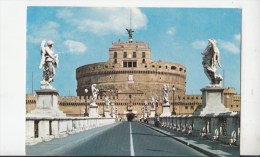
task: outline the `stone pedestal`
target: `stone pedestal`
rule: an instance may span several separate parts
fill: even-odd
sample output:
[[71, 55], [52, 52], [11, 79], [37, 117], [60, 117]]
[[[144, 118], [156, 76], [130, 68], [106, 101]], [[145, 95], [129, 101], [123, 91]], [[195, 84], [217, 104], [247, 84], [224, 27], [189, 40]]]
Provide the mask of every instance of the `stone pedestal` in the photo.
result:
[[59, 111], [58, 98], [58, 93], [56, 90], [46, 89], [42, 89], [40, 90], [36, 90], [36, 109], [27, 114], [27, 117], [66, 117], [66, 116], [60, 109]]
[[202, 93], [202, 107], [198, 109], [198, 110], [193, 113], [193, 115], [205, 116], [207, 114], [217, 114], [230, 112], [228, 108], [225, 107], [223, 103], [224, 103], [224, 88], [210, 87], [205, 88], [201, 89]]
[[166, 117], [171, 116], [170, 108], [170, 104], [168, 103], [164, 104], [162, 106], [162, 115], [161, 113], [160, 117]]
[[148, 117], [155, 117], [155, 109], [151, 109], [150, 112], [150, 116]]
[[112, 113], [112, 118], [116, 118], [116, 114], [114, 113]]
[[105, 117], [107, 118], [111, 118], [111, 116], [109, 112], [109, 109], [107, 107], [104, 112]]
[[94, 103], [91, 103], [89, 109], [89, 117], [94, 118], [95, 118], [99, 117], [98, 110], [98, 105]]
[[148, 112], [145, 112], [145, 116], [144, 114], [145, 118], [148, 118]]

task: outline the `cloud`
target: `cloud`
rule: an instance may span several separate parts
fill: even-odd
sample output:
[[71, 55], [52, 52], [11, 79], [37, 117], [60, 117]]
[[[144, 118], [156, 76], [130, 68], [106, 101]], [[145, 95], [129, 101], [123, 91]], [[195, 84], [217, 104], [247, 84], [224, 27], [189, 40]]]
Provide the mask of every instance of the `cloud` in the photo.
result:
[[57, 23], [52, 21], [49, 21], [44, 24], [40, 25], [32, 25], [29, 32], [27, 40], [32, 43], [36, 43], [41, 44], [39, 43], [43, 40], [57, 40], [60, 36], [60, 35], [57, 29], [61, 26]]
[[63, 46], [64, 44], [68, 50], [69, 53], [78, 54], [80, 54], [86, 52], [87, 48], [83, 43], [77, 41], [71, 40], [67, 40], [63, 42]]
[[[62, 9], [58, 10], [56, 16], [59, 18], [64, 20], [67, 24], [72, 26], [81, 32], [90, 32], [99, 35], [104, 35], [113, 33], [116, 34], [123, 34], [126, 32], [125, 28], [129, 28], [130, 26], [130, 10], [126, 8], [112, 8], [106, 7], [108, 8], [87, 8], [89, 9], [81, 8], [72, 8]], [[142, 13], [140, 9], [136, 8], [132, 8], [132, 28], [135, 30], [146, 28], [147, 23], [147, 19], [146, 15]]]
[[[233, 43], [228, 41], [221, 40], [217, 40], [217, 47], [222, 48], [224, 50], [225, 50], [230, 53], [236, 54], [240, 52], [240, 50], [237, 45]], [[191, 43], [191, 44], [194, 49], [204, 50], [206, 47], [208, 43], [208, 41], [206, 40], [197, 40]], [[236, 37], [235, 35], [234, 38]]]
[[240, 52], [240, 50], [234, 43], [227, 41], [220, 40], [219, 43], [220, 47], [228, 51], [228, 52], [235, 53], [236, 54]]
[[56, 16], [57, 14], [57, 17], [62, 19], [71, 18], [73, 15], [72, 11], [68, 9], [60, 9], [59, 11], [58, 9]]
[[194, 49], [204, 50], [207, 46], [208, 43], [207, 40], [197, 40], [191, 43], [191, 44]]
[[171, 36], [175, 35], [176, 31], [176, 28], [174, 27], [170, 27], [167, 31], [166, 33]]
[[241, 34], [235, 34], [234, 37], [235, 40], [239, 42], [240, 42], [241, 38]]

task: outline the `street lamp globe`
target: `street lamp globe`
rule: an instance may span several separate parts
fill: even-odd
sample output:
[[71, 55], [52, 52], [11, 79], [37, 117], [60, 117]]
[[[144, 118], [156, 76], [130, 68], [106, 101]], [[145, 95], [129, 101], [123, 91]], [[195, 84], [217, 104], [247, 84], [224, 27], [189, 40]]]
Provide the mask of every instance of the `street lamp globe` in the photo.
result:
[[84, 93], [88, 93], [88, 89], [83, 90], [86, 92]]

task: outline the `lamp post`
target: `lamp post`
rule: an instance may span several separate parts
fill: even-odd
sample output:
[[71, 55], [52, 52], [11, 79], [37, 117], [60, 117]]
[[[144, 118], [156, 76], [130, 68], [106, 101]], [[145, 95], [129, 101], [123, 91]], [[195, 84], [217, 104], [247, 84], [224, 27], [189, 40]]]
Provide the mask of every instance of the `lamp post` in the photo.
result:
[[84, 90], [86, 94], [85, 97], [86, 103], [85, 112], [85, 116], [88, 116], [87, 107], [87, 97], [88, 89], [86, 89]]
[[141, 110], [142, 112], [142, 118], [144, 122], [144, 107], [143, 105]]
[[176, 89], [174, 85], [173, 85], [172, 89], [173, 91], [173, 98], [172, 105], [173, 103], [172, 115], [176, 115], [174, 104], [174, 100], [175, 94]]
[[158, 101], [159, 101], [157, 95], [155, 98], [155, 107], [156, 111], [155, 109], [155, 115], [158, 115], [157, 110], [159, 106]]
[[118, 117], [118, 111], [116, 106], [115, 110], [116, 114], [115, 112], [116, 116], [116, 120]]

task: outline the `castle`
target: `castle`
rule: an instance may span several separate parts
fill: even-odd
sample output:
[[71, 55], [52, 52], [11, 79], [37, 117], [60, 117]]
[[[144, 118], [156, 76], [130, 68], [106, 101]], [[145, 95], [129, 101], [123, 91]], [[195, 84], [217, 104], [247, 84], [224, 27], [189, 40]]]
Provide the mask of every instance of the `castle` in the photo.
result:
[[[120, 41], [112, 43], [112, 46], [109, 50], [109, 62], [104, 62], [84, 65], [76, 69], [77, 89], [77, 97], [59, 97], [59, 105], [60, 109], [69, 116], [84, 116], [88, 115], [87, 111], [91, 102], [91, 85], [96, 83], [99, 90], [97, 102], [99, 109], [99, 115], [104, 115], [104, 100], [105, 96], [109, 96], [110, 102], [114, 104], [117, 110], [117, 114], [118, 118], [126, 118], [130, 115], [134, 115], [137, 119], [143, 116], [142, 108], [147, 100], [149, 106], [151, 96], [158, 98], [158, 107], [156, 111], [159, 116], [162, 112], [162, 89], [164, 84], [168, 85], [170, 89], [169, 90], [170, 110], [173, 110], [172, 105], [174, 102], [174, 109], [177, 115], [190, 114], [194, 112], [198, 106], [202, 105], [202, 95], [186, 95], [186, 67], [183, 65], [175, 63], [158, 61], [153, 61], [151, 57], [151, 50], [146, 42], [142, 42], [134, 41], [132, 37], [132, 29], [127, 29], [129, 34], [129, 41]], [[225, 105], [231, 109], [229, 110], [240, 111], [240, 95], [236, 94], [234, 88], [229, 88], [224, 92], [225, 98]], [[32, 95], [27, 95], [26, 101], [27, 113], [35, 107], [35, 97]], [[149, 108], [148, 106], [147, 111], [149, 117]], [[87, 88], [89, 92], [84, 92]]]

